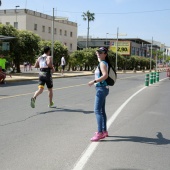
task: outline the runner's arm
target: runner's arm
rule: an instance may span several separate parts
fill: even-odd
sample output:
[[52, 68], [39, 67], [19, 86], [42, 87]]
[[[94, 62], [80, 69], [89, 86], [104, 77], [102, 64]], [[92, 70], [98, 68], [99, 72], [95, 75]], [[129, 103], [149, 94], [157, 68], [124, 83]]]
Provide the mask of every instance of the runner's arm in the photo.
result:
[[34, 66], [35, 68], [39, 68], [39, 60], [37, 58], [35, 65]]

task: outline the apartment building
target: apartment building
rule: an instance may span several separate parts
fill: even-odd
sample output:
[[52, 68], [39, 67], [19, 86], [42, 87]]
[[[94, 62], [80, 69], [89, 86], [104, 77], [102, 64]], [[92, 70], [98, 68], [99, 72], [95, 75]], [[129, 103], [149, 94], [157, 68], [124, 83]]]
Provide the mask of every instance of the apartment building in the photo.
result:
[[[53, 31], [52, 27], [52, 23], [53, 17], [42, 13], [26, 9], [12, 9], [8, 10], [0, 10], [0, 23], [3, 24], [9, 25], [9, 24], [20, 30], [26, 30], [34, 32], [34, 33], [39, 35], [42, 39], [47, 40], [51, 40], [52, 38], [52, 31]], [[58, 18], [54, 17], [54, 40], [58, 40], [59, 41], [68, 48], [69, 52], [73, 52], [73, 51], [77, 50], [77, 23], [69, 21], [67, 18]]]

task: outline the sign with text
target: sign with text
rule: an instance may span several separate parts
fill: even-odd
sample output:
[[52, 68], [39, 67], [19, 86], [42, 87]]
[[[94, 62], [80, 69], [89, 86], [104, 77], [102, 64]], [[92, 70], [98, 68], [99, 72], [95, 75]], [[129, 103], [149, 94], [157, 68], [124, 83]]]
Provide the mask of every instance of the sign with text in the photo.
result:
[[[120, 55], [130, 55], [130, 51], [131, 43], [130, 41], [118, 41], [118, 45], [117, 50]], [[116, 53], [116, 47], [117, 41], [112, 41], [111, 40], [109, 49], [114, 52]]]

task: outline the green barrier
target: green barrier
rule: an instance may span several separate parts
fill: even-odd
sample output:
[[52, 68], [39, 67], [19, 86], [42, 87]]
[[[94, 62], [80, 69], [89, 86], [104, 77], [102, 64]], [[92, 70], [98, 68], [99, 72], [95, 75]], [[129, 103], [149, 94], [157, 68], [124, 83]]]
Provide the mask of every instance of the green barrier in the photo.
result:
[[149, 74], [146, 74], [145, 79], [145, 86], [149, 86]]
[[159, 82], [159, 72], [157, 72], [156, 75], [156, 82]]
[[153, 83], [156, 83], [156, 72], [154, 72], [153, 75]]
[[151, 72], [150, 75], [150, 84], [153, 84], [153, 72]]

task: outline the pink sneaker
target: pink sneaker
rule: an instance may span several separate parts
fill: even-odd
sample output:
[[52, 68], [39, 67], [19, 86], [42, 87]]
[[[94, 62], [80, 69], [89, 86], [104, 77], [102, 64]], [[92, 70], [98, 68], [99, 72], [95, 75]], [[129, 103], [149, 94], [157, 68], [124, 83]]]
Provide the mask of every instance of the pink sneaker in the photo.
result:
[[103, 135], [106, 137], [108, 137], [108, 131], [103, 131]]
[[96, 132], [95, 134], [91, 139], [91, 141], [99, 141], [101, 139], [105, 138], [105, 135], [104, 137], [103, 133]]
[[[108, 131], [103, 131], [103, 135], [106, 137], [108, 137]], [[96, 135], [98, 132], [95, 132]]]

